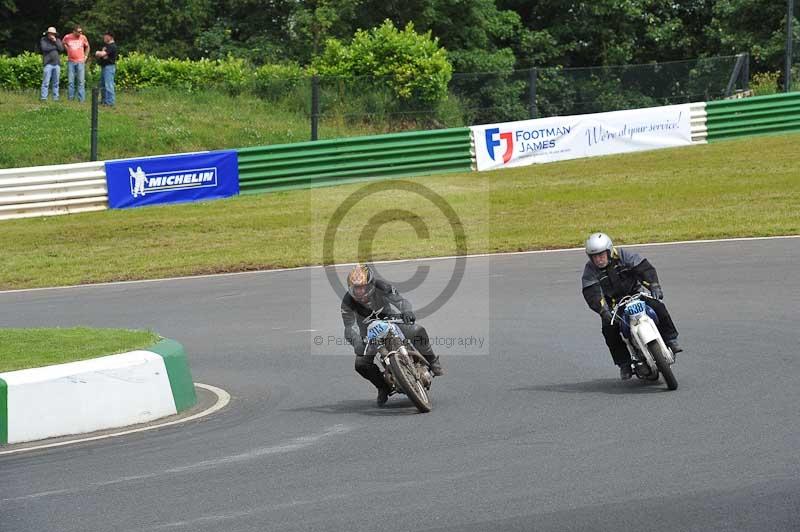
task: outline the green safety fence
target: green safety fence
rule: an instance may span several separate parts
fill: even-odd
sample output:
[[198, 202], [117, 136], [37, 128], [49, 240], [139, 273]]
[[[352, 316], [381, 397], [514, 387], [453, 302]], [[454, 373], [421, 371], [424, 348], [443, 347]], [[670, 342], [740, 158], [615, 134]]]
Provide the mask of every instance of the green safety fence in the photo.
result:
[[436, 174], [450, 172], [469, 172], [472, 167], [472, 153], [469, 128], [460, 128], [347, 138], [238, 149], [240, 194], [244, 194], [324, 186], [379, 178]]
[[800, 92], [787, 93], [753, 97], [735, 100], [708, 101], [706, 108], [707, 116], [708, 140], [713, 141], [739, 137], [800, 131]]

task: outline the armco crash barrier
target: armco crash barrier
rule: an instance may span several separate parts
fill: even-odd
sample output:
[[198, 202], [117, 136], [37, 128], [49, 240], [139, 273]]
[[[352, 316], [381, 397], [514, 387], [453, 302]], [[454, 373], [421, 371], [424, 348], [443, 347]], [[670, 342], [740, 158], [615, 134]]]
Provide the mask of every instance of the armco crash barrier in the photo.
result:
[[238, 149], [240, 189], [241, 194], [315, 187], [386, 177], [419, 175], [450, 172], [469, 172], [472, 168], [473, 160], [469, 128], [450, 129], [358, 137]]
[[184, 348], [176, 341], [165, 339], [150, 348], [83, 361], [39, 368], [0, 373], [0, 444], [17, 443], [65, 435], [84, 433], [147, 422], [185, 410], [196, 404], [196, 396]]
[[106, 178], [102, 162], [71, 164], [22, 168], [0, 169], [0, 220], [7, 219], [45, 216], [103, 210], [107, 208], [107, 197]]
[[706, 104], [708, 136], [710, 142], [740, 137], [800, 131], [800, 91], [791, 93], [768, 95], [732, 100], [713, 101]]
[[[475, 169], [475, 149], [470, 137], [470, 128], [450, 129], [369, 136], [238, 149], [239, 191], [244, 194], [332, 185], [378, 178], [422, 175], [449, 172], [467, 172]], [[104, 162], [0, 170], [0, 219], [42, 216], [106, 209], [108, 200]], [[691, 143], [700, 143], [744, 136], [800, 131], [800, 92], [768, 96], [690, 104]]]

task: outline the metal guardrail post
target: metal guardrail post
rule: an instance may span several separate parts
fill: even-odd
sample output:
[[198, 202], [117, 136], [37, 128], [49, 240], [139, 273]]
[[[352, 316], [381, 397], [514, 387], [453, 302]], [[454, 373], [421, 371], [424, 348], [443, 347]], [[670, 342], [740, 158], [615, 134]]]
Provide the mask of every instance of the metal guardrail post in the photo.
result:
[[793, 49], [792, 51], [793, 41], [793, 31], [794, 9], [794, 0], [787, 0], [787, 15], [786, 38], [786, 48], [784, 86], [784, 92], [791, 92], [792, 63]]
[[537, 84], [538, 72], [535, 67], [530, 70], [529, 75], [529, 102], [530, 118], [536, 118], [538, 113], [536, 102], [536, 96]]
[[319, 109], [319, 79], [316, 75], [312, 77], [311, 106], [311, 140], [314, 141], [318, 140]]
[[750, 76], [749, 65], [749, 52], [747, 52], [743, 54], [744, 56], [744, 60], [742, 77], [743, 81], [743, 91], [749, 91], [749, 80]]
[[745, 63], [748, 58], [746, 54], [741, 53], [736, 56], [737, 60], [734, 69], [732, 73], [725, 91], [725, 96], [731, 96], [735, 89], [736, 83], [745, 67]]
[[99, 88], [93, 86], [91, 96], [91, 142], [90, 161], [97, 161], [98, 130], [98, 112]]

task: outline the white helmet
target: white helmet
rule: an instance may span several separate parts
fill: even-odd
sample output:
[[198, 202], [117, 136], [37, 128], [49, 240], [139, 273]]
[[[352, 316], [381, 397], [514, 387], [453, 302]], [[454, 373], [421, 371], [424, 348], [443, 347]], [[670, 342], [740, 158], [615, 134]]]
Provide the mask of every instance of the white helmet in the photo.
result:
[[609, 236], [603, 233], [599, 232], [590, 235], [586, 241], [585, 246], [585, 251], [588, 256], [590, 256], [601, 253], [605, 251], [609, 252], [609, 258], [613, 248], [613, 243]]

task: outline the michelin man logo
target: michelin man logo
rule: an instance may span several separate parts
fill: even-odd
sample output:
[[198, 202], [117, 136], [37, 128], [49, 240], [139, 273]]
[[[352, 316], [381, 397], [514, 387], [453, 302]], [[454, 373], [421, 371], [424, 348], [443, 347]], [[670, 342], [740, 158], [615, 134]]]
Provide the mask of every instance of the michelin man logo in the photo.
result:
[[218, 186], [218, 173], [216, 167], [151, 173], [146, 173], [141, 166], [137, 166], [135, 171], [132, 167], [128, 167], [130, 178], [130, 188], [131, 194], [135, 198], [149, 194], [185, 189], [214, 187]]
[[139, 195], [144, 196], [145, 194], [145, 186], [148, 182], [148, 178], [140, 166], [138, 166], [135, 172], [132, 168], [129, 167], [130, 176], [134, 184], [132, 192], [134, 198], [138, 197]]

